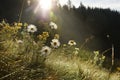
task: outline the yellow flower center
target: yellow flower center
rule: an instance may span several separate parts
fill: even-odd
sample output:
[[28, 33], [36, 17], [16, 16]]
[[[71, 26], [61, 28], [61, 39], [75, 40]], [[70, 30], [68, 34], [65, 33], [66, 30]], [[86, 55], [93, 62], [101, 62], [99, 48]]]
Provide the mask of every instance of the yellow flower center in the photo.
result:
[[55, 47], [57, 44], [57, 42], [54, 42]]
[[31, 28], [31, 30], [34, 30], [34, 28]]
[[71, 41], [71, 45], [72, 44], [75, 42]]
[[48, 51], [48, 49], [45, 49], [44, 52], [47, 53]]

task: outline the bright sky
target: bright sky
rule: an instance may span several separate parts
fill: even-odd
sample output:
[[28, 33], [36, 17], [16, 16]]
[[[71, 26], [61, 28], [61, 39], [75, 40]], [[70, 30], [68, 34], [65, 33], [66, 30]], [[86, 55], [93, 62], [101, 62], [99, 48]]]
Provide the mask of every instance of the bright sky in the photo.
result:
[[[120, 11], [120, 0], [70, 0], [72, 1], [72, 5], [73, 3], [77, 8], [80, 4], [81, 1], [85, 6], [95, 7], [104, 8], [109, 8], [113, 10], [117, 10]], [[64, 4], [69, 0], [59, 0], [60, 2], [60, 3]]]

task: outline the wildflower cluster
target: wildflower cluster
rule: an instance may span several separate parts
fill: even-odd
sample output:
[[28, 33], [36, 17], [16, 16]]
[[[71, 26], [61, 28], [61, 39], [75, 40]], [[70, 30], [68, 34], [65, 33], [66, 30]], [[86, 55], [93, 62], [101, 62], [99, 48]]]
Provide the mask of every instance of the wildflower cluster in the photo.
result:
[[[0, 32], [3, 34], [1, 34], [1, 38], [2, 40], [2, 35], [7, 35], [5, 36], [4, 37], [4, 41], [7, 38], [11, 38], [11, 43], [12, 41], [14, 45], [15, 42], [17, 44], [13, 47], [17, 46], [15, 47], [20, 46], [18, 47], [22, 46], [18, 51], [16, 47], [14, 51], [14, 52], [19, 53], [27, 53], [25, 52], [30, 53], [24, 50], [27, 50], [25, 49], [32, 51], [32, 55], [33, 54], [37, 53], [36, 54], [40, 52], [43, 55], [50, 54], [51, 50], [51, 48], [45, 45], [46, 41], [50, 35], [50, 32], [45, 31], [38, 35], [37, 38], [40, 40], [36, 41], [35, 40], [34, 33], [38, 31], [37, 26], [36, 26], [32, 24], [28, 25], [27, 23], [24, 24], [20, 23], [16, 23], [16, 21], [13, 25], [9, 25], [7, 22], [6, 24], [4, 20], [0, 25], [2, 29], [1, 30]], [[60, 47], [59, 34], [57, 34], [55, 33], [53, 38], [50, 43], [52, 48], [56, 48], [55, 49]], [[55, 29], [55, 31], [58, 27], [54, 22], [50, 22], [49, 25], [51, 29]], [[4, 45], [4, 46], [8, 44], [9, 41], [7, 41]], [[22, 50], [21, 52], [17, 52], [21, 50]], [[10, 48], [11, 49], [13, 46]], [[21, 44], [23, 45], [20, 45]], [[7, 46], [6, 47], [7, 49]]]
[[44, 32], [40, 35], [38, 35], [38, 38], [41, 40], [45, 40], [46, 41], [49, 36], [49, 33], [48, 32]]
[[78, 56], [79, 52], [79, 48], [76, 47], [77, 43], [73, 40], [70, 40], [66, 43], [68, 44], [64, 44], [62, 45], [63, 49], [63, 52], [62, 53], [66, 54], [64, 55], [69, 55], [74, 56], [74, 55]]
[[[8, 71], [8, 72], [13, 70], [14, 73], [14, 70], [19, 70], [17, 66], [20, 66], [25, 65], [22, 67], [27, 67], [32, 65], [35, 64], [41, 65], [44, 66], [43, 64], [47, 56], [51, 53], [53, 48], [56, 49], [60, 47], [59, 34], [56, 34], [55, 32], [53, 39], [52, 38], [50, 42], [49, 42], [51, 45], [51, 47], [49, 47], [50, 45], [49, 46], [47, 45], [46, 44], [47, 39], [50, 37], [50, 32], [46, 31], [42, 32], [42, 34], [36, 35], [35, 33], [39, 32], [38, 27], [32, 24], [27, 25], [29, 24], [25, 23], [20, 23], [14, 22], [16, 23], [9, 25], [11, 24], [9, 24], [4, 21], [1, 23], [0, 24], [0, 54], [4, 53], [5, 57], [4, 61], [6, 58], [11, 60], [15, 62], [12, 62], [12, 64], [11, 61], [7, 61], [6, 65], [8, 65], [9, 69], [13, 69]], [[51, 31], [52, 29], [56, 30], [57, 29], [57, 25], [54, 23], [52, 22], [48, 25], [51, 26]], [[5, 70], [5, 66], [1, 68], [0, 73], [2, 69]], [[10, 68], [9, 64], [10, 62], [12, 66]], [[1, 62], [0, 60], [0, 64], [1, 66]], [[25, 78], [26, 80], [28, 79], [26, 78]], [[3, 58], [2, 56], [1, 58]], [[1, 78], [1, 74], [0, 76]]]
[[[45, 31], [44, 31], [40, 34], [34, 34], [40, 31], [39, 30], [36, 26], [32, 24], [28, 25], [27, 23], [15, 23], [12, 25], [11, 25], [7, 23], [4, 22], [0, 23], [0, 42], [3, 42], [1, 43], [0, 44], [0, 49], [2, 46], [2, 50], [0, 50], [0, 54], [4, 53], [4, 54], [7, 58], [8, 59], [13, 60], [5, 64], [7, 64], [8, 65], [15, 65], [14, 67], [12, 66], [6, 66], [10, 69], [13, 69], [10, 71], [14, 72], [14, 69], [19, 71], [18, 66], [21, 66], [25, 68], [29, 66], [34, 65], [36, 66], [36, 64], [44, 67], [44, 63], [47, 58], [53, 54], [50, 53], [58, 53], [62, 55], [61, 53], [63, 53], [64, 56], [67, 56], [67, 58], [74, 58], [74, 59], [78, 57], [79, 55], [80, 57], [83, 56], [79, 54], [81, 54], [81, 48], [76, 47], [77, 43], [76, 44], [75, 40], [70, 40], [65, 44], [62, 45], [61, 43], [59, 34], [55, 32], [58, 28], [58, 26], [53, 22], [51, 22], [48, 24], [50, 28], [53, 33], [53, 36], [50, 35], [52, 34], [49, 30]], [[105, 59], [105, 56], [99, 54], [99, 51], [94, 51], [94, 58], [93, 63], [97, 65], [102, 66]], [[28, 80], [30, 79], [26, 78], [24, 79]], [[0, 60], [0, 64], [2, 63]], [[34, 74], [34, 69], [33, 72]], [[30, 74], [32, 73], [31, 71]], [[20, 69], [21, 71], [21, 68]], [[36, 70], [37, 72], [37, 69]]]
[[20, 26], [10, 25], [7, 23], [3, 21], [0, 25], [0, 29], [1, 27], [0, 32], [1, 36], [0, 34], [1, 38], [2, 39], [4, 39], [2, 40], [6, 39], [7, 36], [7, 39], [13, 38], [11, 36], [15, 37], [20, 29], [21, 29], [21, 24]]

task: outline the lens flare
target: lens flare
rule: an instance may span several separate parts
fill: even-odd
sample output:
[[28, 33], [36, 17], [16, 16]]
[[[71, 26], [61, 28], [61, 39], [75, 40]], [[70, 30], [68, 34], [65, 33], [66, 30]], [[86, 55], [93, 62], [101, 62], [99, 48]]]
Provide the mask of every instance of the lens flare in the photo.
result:
[[40, 0], [40, 4], [39, 2], [40, 7], [44, 10], [50, 10], [52, 5], [52, 0]]

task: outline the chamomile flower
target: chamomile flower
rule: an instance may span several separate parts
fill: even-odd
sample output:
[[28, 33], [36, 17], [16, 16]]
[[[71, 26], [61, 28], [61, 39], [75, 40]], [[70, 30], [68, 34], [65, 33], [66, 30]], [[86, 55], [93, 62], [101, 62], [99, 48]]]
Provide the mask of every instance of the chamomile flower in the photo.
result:
[[47, 46], [43, 46], [45, 47], [42, 47], [41, 51], [40, 51], [42, 55], [49, 55], [51, 52], [51, 48]]
[[35, 25], [32, 24], [27, 27], [27, 31], [33, 33], [37, 31], [37, 29]]
[[76, 43], [74, 40], [73, 40], [69, 40], [68, 45], [72, 46], [77, 44]]
[[52, 39], [51, 44], [52, 47], [54, 48], [58, 48], [60, 45], [60, 43], [58, 39]]
[[55, 31], [58, 27], [54, 22], [50, 22], [49, 24], [51, 29], [55, 29]]

